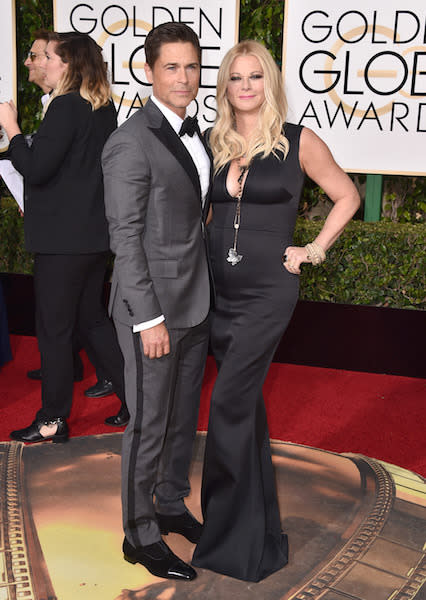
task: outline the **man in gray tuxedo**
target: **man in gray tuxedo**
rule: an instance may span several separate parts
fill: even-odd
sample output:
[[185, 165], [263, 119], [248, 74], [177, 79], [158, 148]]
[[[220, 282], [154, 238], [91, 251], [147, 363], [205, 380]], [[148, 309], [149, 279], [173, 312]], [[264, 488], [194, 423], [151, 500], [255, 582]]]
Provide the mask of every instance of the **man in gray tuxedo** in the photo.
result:
[[197, 94], [200, 76], [200, 44], [194, 31], [182, 23], [166, 23], [152, 29], [145, 40], [146, 76], [153, 89], [153, 94], [146, 104], [111, 135], [103, 151], [106, 214], [109, 222], [111, 247], [116, 256], [112, 284], [110, 305], [125, 361], [126, 398], [130, 414], [130, 421], [124, 434], [122, 454], [122, 496], [124, 532], [123, 552], [126, 560], [140, 563], [156, 576], [190, 580], [196, 577], [195, 570], [176, 556], [160, 537], [171, 531], [180, 533], [194, 543], [198, 541], [202, 526], [186, 508], [183, 500], [190, 492], [188, 473], [198, 414], [198, 409], [208, 341], [207, 319], [210, 303], [210, 287], [204, 230], [207, 192], [210, 178], [210, 160], [195, 119], [185, 118], [187, 107]]

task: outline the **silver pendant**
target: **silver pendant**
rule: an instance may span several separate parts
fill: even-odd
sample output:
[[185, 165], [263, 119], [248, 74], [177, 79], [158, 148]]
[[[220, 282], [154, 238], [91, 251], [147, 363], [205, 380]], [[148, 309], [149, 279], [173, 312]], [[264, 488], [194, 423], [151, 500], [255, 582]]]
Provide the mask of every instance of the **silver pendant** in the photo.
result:
[[228, 255], [226, 260], [231, 263], [232, 267], [239, 263], [242, 259], [243, 255], [238, 254], [236, 250], [234, 248], [230, 248], [228, 251]]

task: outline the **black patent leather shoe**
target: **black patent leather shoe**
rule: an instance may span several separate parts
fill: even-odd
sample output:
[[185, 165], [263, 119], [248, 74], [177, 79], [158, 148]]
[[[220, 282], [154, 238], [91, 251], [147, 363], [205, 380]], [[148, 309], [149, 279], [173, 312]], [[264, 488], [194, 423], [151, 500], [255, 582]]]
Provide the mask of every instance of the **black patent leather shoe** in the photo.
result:
[[[37, 380], [41, 382], [42, 378], [41, 368], [37, 369], [27, 371], [27, 377], [33, 380]], [[83, 373], [84, 372], [80, 371], [74, 373], [74, 381], [78, 382], [83, 380]]]
[[[31, 425], [20, 430], [11, 431], [10, 436], [12, 440], [31, 443], [46, 441], [50, 440], [54, 443], [63, 443], [67, 441], [69, 433], [67, 423], [65, 419], [61, 417], [48, 420], [40, 420], [36, 418]], [[57, 426], [52, 434], [42, 432], [44, 427], [56, 426]]]
[[167, 515], [156, 513], [157, 521], [162, 535], [166, 535], [171, 532], [177, 533], [182, 535], [192, 543], [197, 543], [200, 538], [202, 530], [202, 526], [189, 511], [188, 511], [178, 515]]
[[112, 416], [105, 419], [104, 423], [111, 426], [118, 427], [125, 426], [129, 422], [130, 416], [126, 407], [122, 405], [117, 415]]
[[163, 540], [152, 544], [135, 548], [124, 537], [123, 548], [123, 554], [125, 560], [132, 564], [138, 563], [145, 567], [149, 572], [158, 577], [188, 581], [195, 579], [197, 575], [196, 571], [189, 565], [176, 556]]
[[107, 380], [103, 379], [97, 381], [96, 384], [90, 387], [84, 391], [84, 395], [90, 398], [100, 398], [108, 396], [114, 394], [112, 382]]
[[33, 370], [29, 370], [27, 373], [27, 377], [33, 380], [42, 380], [41, 369], [35, 369]]

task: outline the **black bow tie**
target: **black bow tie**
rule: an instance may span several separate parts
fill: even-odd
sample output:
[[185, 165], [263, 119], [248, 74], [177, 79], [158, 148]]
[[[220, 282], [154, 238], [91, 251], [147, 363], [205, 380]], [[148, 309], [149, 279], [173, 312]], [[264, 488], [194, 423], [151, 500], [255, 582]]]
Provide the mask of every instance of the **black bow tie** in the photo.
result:
[[182, 138], [183, 135], [187, 134], [191, 137], [193, 137], [194, 133], [198, 131], [198, 124], [197, 117], [193, 116], [195, 117], [186, 117], [183, 122], [180, 129], [179, 134]]

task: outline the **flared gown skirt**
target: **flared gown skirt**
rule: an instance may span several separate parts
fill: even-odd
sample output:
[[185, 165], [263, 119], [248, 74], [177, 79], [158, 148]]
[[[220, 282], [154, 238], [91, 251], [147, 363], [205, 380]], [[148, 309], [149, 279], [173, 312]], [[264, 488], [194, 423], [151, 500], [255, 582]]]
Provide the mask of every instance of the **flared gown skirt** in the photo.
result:
[[281, 257], [286, 247], [291, 244], [292, 231], [288, 231], [282, 221], [282, 209], [278, 204], [268, 207], [252, 204], [243, 206], [238, 242], [238, 253], [242, 255], [242, 261], [233, 266], [225, 259], [233, 242], [233, 221], [235, 206], [231, 203], [217, 203], [214, 208], [214, 220], [209, 232], [212, 263], [216, 286], [216, 303], [211, 322], [211, 344], [219, 373], [212, 393], [202, 486], [203, 532], [192, 559], [194, 565], [247, 581], [258, 581], [284, 566], [288, 561], [287, 537], [282, 533], [262, 388], [277, 346], [293, 313], [297, 301], [299, 285], [298, 276], [289, 273], [282, 265]]

